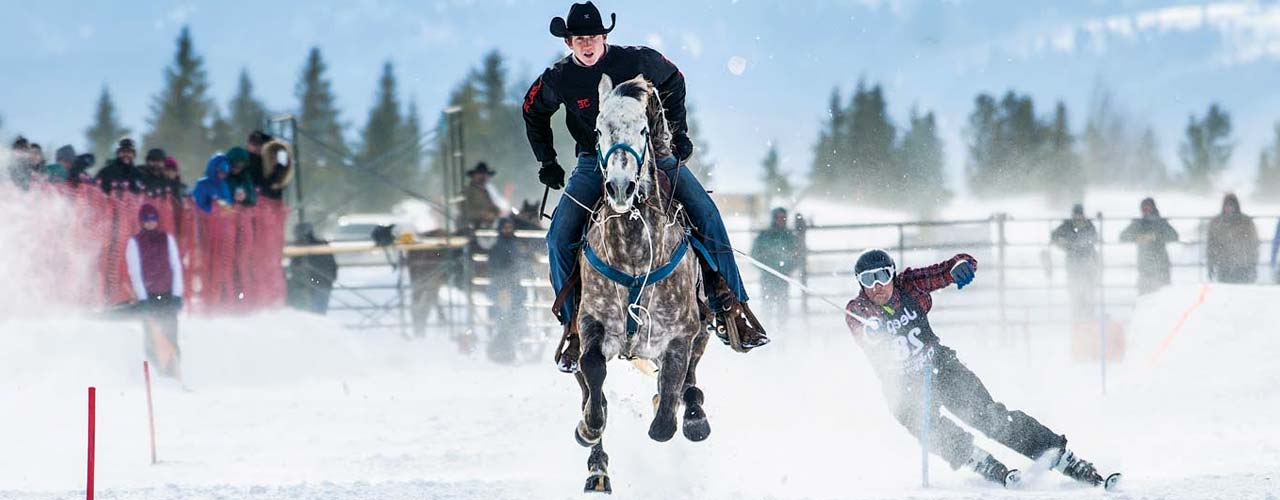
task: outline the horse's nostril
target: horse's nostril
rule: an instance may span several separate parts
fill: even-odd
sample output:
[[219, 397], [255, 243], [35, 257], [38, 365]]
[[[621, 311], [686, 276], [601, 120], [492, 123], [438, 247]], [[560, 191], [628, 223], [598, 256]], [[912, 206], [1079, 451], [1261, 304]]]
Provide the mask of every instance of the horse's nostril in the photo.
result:
[[607, 194], [611, 197], [615, 196], [615, 191], [614, 184], [612, 183], [606, 183], [606, 190]]
[[636, 182], [632, 181], [630, 182], [629, 182], [626, 188], [626, 196], [630, 196], [635, 193], [637, 186]]

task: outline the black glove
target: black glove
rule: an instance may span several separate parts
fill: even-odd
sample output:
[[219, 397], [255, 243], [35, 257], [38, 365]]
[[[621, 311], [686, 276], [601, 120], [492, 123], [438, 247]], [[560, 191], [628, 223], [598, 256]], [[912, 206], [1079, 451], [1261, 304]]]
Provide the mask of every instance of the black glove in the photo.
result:
[[688, 135], [678, 135], [672, 138], [673, 154], [681, 164], [685, 163], [692, 155], [694, 150], [694, 146]]
[[560, 189], [564, 186], [565, 174], [564, 169], [553, 159], [542, 163], [539, 173], [539, 179], [541, 183], [553, 189]]

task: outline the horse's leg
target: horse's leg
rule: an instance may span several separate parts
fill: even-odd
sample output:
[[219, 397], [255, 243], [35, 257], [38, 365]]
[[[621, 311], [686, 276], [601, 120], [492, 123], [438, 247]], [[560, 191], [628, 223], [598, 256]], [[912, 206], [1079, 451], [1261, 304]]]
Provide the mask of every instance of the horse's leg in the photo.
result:
[[684, 332], [671, 340], [662, 359], [658, 383], [658, 402], [654, 418], [649, 430], [649, 436], [656, 441], [665, 442], [673, 437], [677, 427], [676, 412], [680, 404], [689, 362], [689, 349], [695, 333]]
[[602, 350], [604, 335], [604, 325], [588, 315], [584, 315], [580, 324], [580, 331], [582, 350], [579, 362], [580, 370], [575, 374], [583, 394], [583, 417], [575, 432], [575, 438], [579, 444], [593, 449], [587, 461], [589, 475], [584, 486], [584, 492], [611, 493], [611, 486], [607, 472], [608, 458], [602, 447], [602, 434], [607, 418], [607, 402], [604, 397], [602, 388], [606, 373], [605, 359]]
[[584, 316], [579, 324], [582, 328], [580, 332], [582, 349], [579, 362], [582, 383], [584, 384], [585, 400], [583, 407], [583, 418], [578, 427], [575, 435], [582, 446], [592, 446], [599, 442], [607, 419], [607, 404], [603, 392], [603, 385], [606, 374], [606, 361], [603, 354], [604, 325], [590, 316]]
[[702, 407], [704, 400], [703, 392], [697, 387], [696, 374], [697, 366], [705, 350], [709, 337], [706, 330], [696, 325], [696, 335], [691, 345], [690, 359], [685, 380], [683, 395], [683, 401], [685, 408], [683, 416], [683, 433], [688, 440], [697, 442], [704, 440], [709, 436], [710, 427]]

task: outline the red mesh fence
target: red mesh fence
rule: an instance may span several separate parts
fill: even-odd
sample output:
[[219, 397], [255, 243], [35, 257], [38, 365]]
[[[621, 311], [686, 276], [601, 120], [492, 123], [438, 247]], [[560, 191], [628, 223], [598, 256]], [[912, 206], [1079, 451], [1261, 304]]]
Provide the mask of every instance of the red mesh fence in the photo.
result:
[[40, 272], [59, 273], [72, 268], [72, 262], [85, 259], [84, 251], [92, 255], [90, 275], [81, 286], [65, 287], [55, 300], [98, 308], [126, 302], [135, 296], [128, 276], [125, 251], [128, 240], [140, 230], [138, 210], [145, 202], [155, 206], [160, 213], [160, 228], [175, 237], [183, 261], [186, 297], [189, 310], [204, 313], [242, 313], [283, 306], [286, 288], [281, 264], [287, 209], [281, 201], [261, 197], [255, 206], [216, 207], [212, 213], [204, 213], [195, 208], [189, 197], [176, 197], [164, 192], [154, 196], [115, 190], [107, 195], [95, 184], [72, 185], [35, 183], [26, 195], [37, 199], [56, 196], [68, 201], [58, 223], [38, 225], [47, 235], [39, 235], [42, 241], [71, 241], [76, 243], [49, 249], [30, 261]]

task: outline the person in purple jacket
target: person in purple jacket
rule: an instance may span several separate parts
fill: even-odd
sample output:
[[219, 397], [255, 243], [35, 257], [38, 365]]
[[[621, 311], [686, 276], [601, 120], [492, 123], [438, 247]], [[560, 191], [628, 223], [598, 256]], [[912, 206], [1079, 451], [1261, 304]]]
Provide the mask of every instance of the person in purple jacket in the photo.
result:
[[181, 379], [179, 364], [180, 352], [178, 346], [178, 313], [182, 306], [183, 286], [183, 271], [178, 246], [173, 236], [159, 229], [159, 211], [151, 204], [143, 204], [139, 211], [139, 219], [143, 229], [127, 242], [126, 259], [130, 279], [142, 317], [147, 358], [160, 375]]

